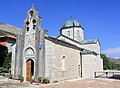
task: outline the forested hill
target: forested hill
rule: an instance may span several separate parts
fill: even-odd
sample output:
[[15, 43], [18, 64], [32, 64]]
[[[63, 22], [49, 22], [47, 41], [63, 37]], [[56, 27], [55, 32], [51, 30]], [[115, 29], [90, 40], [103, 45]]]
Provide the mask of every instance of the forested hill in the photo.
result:
[[118, 65], [119, 63], [120, 65], [120, 59], [114, 59]]
[[13, 35], [13, 36], [17, 35], [17, 34], [22, 32], [22, 29], [16, 27], [8, 24], [0, 23], [0, 36], [2, 36]]
[[120, 59], [116, 59], [107, 57], [105, 54], [101, 54], [101, 58], [103, 59], [103, 69], [105, 70], [109, 69], [110, 70], [120, 70]]

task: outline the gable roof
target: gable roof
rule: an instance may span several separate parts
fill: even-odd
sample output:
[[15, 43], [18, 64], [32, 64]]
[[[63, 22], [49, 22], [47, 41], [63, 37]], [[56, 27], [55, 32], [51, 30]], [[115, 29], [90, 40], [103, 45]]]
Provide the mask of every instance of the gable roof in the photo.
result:
[[68, 37], [64, 35], [60, 35], [56, 38], [60, 38], [58, 37], [62, 36], [76, 43], [81, 44], [81, 43]]
[[82, 50], [82, 48], [77, 47], [77, 46], [67, 42], [62, 40], [56, 39], [58, 38], [47, 36], [49, 37], [45, 36], [45, 39], [47, 39], [57, 44], [58, 44], [68, 47], [80, 50]]
[[93, 51], [87, 50], [83, 48], [77, 47], [77, 46], [62, 40], [60, 40], [54, 37], [50, 37], [49, 35], [49, 37], [45, 36], [45, 39], [49, 40], [56, 44], [63, 45], [63, 46], [75, 49], [79, 50], [83, 53], [81, 54], [92, 54], [97, 55], [97, 53]]
[[99, 46], [101, 46], [100, 43], [99, 39], [88, 39], [90, 40], [85, 40], [81, 42], [81, 45], [92, 44], [97, 44], [98, 41]]
[[88, 44], [96, 44], [98, 41], [100, 45], [100, 43], [98, 39], [93, 39], [85, 40], [81, 42], [79, 42], [70, 38], [66, 36], [61, 34], [62, 35], [60, 35], [56, 38], [60, 38], [58, 37], [62, 36], [76, 43], [81, 45]]

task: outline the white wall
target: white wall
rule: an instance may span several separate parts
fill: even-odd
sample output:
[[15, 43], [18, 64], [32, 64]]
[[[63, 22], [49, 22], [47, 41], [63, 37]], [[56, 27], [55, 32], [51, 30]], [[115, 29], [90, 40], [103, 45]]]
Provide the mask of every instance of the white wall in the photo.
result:
[[[62, 34], [70, 38], [80, 42], [80, 41], [84, 40], [84, 30], [82, 28], [74, 27], [75, 28], [70, 28], [62, 29]], [[70, 32], [70, 36], [68, 36], [68, 30]], [[77, 30], [79, 30], [79, 34], [78, 36]], [[74, 29], [74, 33], [73, 35], [73, 31]], [[74, 36], [74, 37], [73, 38], [73, 36]]]
[[14, 78], [15, 66], [15, 51], [16, 45], [15, 43], [12, 47], [12, 55], [11, 68], [11, 75], [12, 73]]
[[50, 80], [52, 76], [52, 63], [53, 55], [53, 51], [54, 47], [53, 49], [54, 44], [50, 41], [46, 39], [45, 40], [45, 77], [48, 77]]
[[[80, 64], [80, 51], [78, 50], [67, 47], [57, 44], [55, 44], [50, 41], [46, 39], [45, 40], [45, 77], [48, 77], [50, 80], [52, 77], [52, 80], [62, 80], [75, 78], [80, 77], [80, 75], [78, 71], [80, 71], [80, 69], [78, 69], [78, 67]], [[64, 57], [65, 55], [65, 68], [63, 71], [61, 63], [63, 55]]]
[[98, 56], [100, 59], [100, 46], [98, 41], [96, 44], [88, 44], [80, 45], [80, 47], [85, 49], [93, 51], [99, 54]]
[[103, 69], [102, 65], [103, 67], [102, 62], [103, 62], [101, 58], [99, 58], [92, 54], [86, 54], [82, 55], [82, 66], [83, 76], [82, 74], [83, 78], [90, 78], [90, 77], [94, 78], [94, 72], [98, 70], [103, 70]]
[[[62, 34], [72, 39], [73, 39], [73, 28], [70, 28], [66, 29], [62, 29]], [[70, 36], [68, 36], [68, 30], [70, 32]]]

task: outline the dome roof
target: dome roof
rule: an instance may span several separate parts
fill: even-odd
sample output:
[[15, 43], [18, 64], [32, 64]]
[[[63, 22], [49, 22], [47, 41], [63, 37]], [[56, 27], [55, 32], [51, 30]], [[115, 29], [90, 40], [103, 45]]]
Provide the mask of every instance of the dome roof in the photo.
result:
[[76, 20], [73, 20], [71, 19], [67, 21], [63, 24], [62, 28], [75, 27], [82, 27], [80, 23]]

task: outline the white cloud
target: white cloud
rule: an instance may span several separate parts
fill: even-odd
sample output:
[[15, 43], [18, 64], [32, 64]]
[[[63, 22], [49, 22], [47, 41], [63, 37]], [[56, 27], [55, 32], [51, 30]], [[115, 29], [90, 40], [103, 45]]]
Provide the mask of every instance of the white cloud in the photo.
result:
[[106, 56], [110, 57], [117, 59], [120, 59], [120, 47], [116, 47], [118, 48], [110, 48], [102, 51], [102, 53], [108, 55]]

